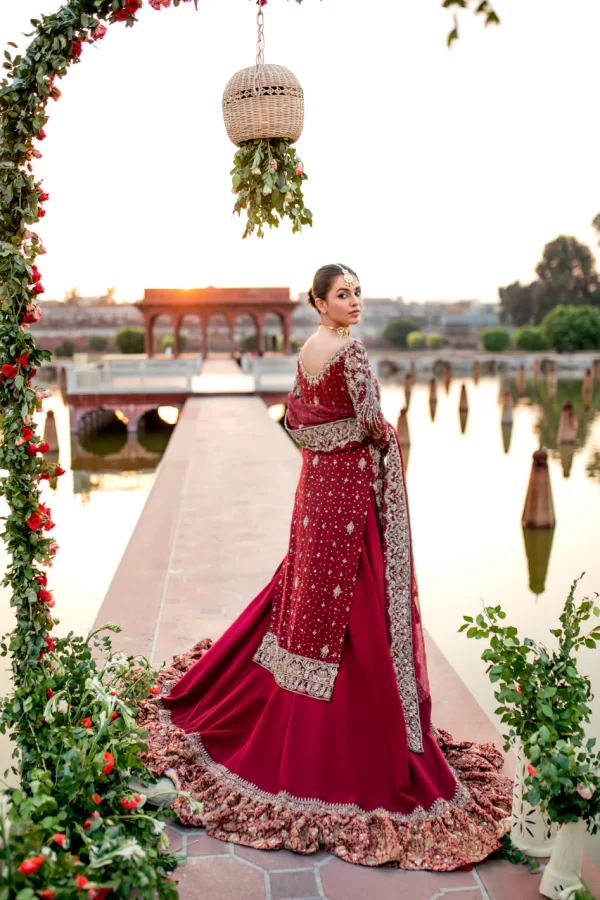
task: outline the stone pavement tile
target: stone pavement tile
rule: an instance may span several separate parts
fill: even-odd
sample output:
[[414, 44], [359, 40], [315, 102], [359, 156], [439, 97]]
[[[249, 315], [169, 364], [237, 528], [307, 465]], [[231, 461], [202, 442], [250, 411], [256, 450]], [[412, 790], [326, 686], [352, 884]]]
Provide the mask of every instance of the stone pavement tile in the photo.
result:
[[165, 826], [164, 832], [169, 840], [169, 846], [168, 851], [173, 853], [178, 852], [182, 849], [183, 843], [182, 835], [169, 826]]
[[477, 871], [486, 890], [491, 900], [540, 900], [539, 888], [541, 873], [532, 873], [523, 865], [516, 865], [504, 860], [489, 860], [477, 865]]
[[590, 860], [586, 855], [584, 858], [582, 869], [582, 878], [589, 888], [593, 896], [600, 897], [600, 873], [595, 865]]
[[[320, 872], [324, 893], [329, 900], [378, 900], [429, 900], [444, 889], [453, 888], [468, 888], [477, 886], [474, 876], [471, 872], [450, 872], [446, 873], [405, 871], [385, 866], [368, 867], [351, 864], [338, 859], [333, 860], [322, 866]], [[453, 891], [448, 897], [454, 897]], [[472, 897], [478, 898], [475, 892]]]
[[314, 870], [308, 869], [302, 872], [290, 873], [292, 872], [272, 872], [270, 876], [271, 894], [272, 900], [287, 900], [293, 898], [306, 898], [318, 895], [318, 888], [315, 877]]
[[329, 857], [323, 850], [310, 854], [293, 853], [287, 850], [258, 850], [241, 845], [235, 845], [234, 854], [266, 870], [275, 871], [281, 869], [297, 869], [304, 868], [309, 869]]
[[228, 842], [218, 840], [209, 836], [198, 829], [194, 835], [188, 835], [187, 850], [187, 858], [231, 854], [231, 848]]
[[180, 900], [233, 900], [266, 900], [265, 877], [263, 873], [229, 855], [218, 858], [189, 860], [185, 866], [177, 869], [175, 877], [179, 882], [177, 886]]

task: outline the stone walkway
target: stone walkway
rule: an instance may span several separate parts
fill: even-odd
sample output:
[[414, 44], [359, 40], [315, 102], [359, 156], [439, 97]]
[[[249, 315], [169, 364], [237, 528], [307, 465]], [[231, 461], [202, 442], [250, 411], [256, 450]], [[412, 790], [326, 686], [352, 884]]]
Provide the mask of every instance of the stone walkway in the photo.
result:
[[[259, 397], [230, 396], [189, 399], [158, 469], [156, 480], [93, 627], [110, 621], [119, 623], [124, 630], [113, 638], [114, 649], [146, 655], [158, 667], [203, 637], [218, 637], [268, 581], [286, 552], [293, 500], [300, 468], [300, 454], [280, 426], [271, 420]], [[202, 829], [168, 826], [172, 850], [186, 853], [186, 864], [175, 872], [182, 900], [388, 900], [431, 900], [446, 897], [456, 900], [533, 900], [538, 897], [539, 876], [504, 861], [487, 861], [468, 872], [433, 873], [355, 866], [322, 852], [308, 857], [285, 851], [259, 851], [211, 839]], [[434, 701], [433, 722], [460, 738], [502, 743], [497, 731], [434, 643], [427, 637], [429, 672]], [[587, 861], [583, 876], [600, 898], [600, 875]]]

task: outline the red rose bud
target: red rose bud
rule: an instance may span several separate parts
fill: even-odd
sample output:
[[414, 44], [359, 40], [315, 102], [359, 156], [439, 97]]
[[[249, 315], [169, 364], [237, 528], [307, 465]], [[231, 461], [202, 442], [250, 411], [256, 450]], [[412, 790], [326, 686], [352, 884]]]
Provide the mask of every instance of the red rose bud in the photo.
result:
[[27, 520], [27, 524], [31, 530], [35, 531], [39, 529], [41, 525], [42, 521], [41, 516], [37, 513], [32, 513]]
[[33, 434], [33, 432], [31, 428], [27, 426], [25, 426], [21, 428], [21, 434], [24, 439], [28, 441], [32, 438]]
[[111, 722], [115, 720], [118, 717], [119, 713], [115, 710], [113, 712], [111, 716]]
[[37, 594], [39, 601], [45, 603], [52, 599], [52, 594], [43, 587]]
[[43, 218], [46, 214], [46, 210], [42, 208], [39, 208], [38, 211], [38, 218]]
[[27, 447], [27, 451], [30, 456], [35, 456], [38, 450], [38, 448], [36, 444], [30, 443]]
[[52, 688], [47, 687], [46, 690], [47, 696], [50, 700], [54, 695], [54, 692], [50, 689]]
[[53, 87], [50, 93], [50, 96], [56, 101], [61, 97], [61, 93], [58, 87]]
[[537, 771], [532, 764], [528, 765], [528, 774], [531, 776], [535, 776], [537, 773]]
[[54, 900], [55, 896], [55, 892], [50, 889], [46, 889], [38, 892], [38, 897], [44, 900]]
[[44, 573], [40, 573], [35, 576], [34, 580], [38, 582], [40, 584], [44, 586], [48, 585], [47, 584], [47, 577]]
[[101, 773], [106, 775], [112, 772], [115, 763], [114, 756], [108, 751], [106, 751], [103, 756], [105, 763]]
[[83, 827], [84, 829], [88, 829], [93, 823], [93, 819], [89, 819], [84, 822]]
[[43, 527], [45, 531], [48, 531], [55, 527], [55, 522], [54, 524], [51, 520], [47, 520], [46, 522], [45, 520]]
[[95, 794], [92, 794], [92, 800], [95, 802], [93, 803], [100, 804], [101, 802], [101, 798], [97, 793], [93, 793]]
[[60, 466], [57, 466], [55, 470], [54, 469], [54, 474], [58, 476], [65, 474], [66, 470]]
[[[45, 292], [45, 290], [41, 284], [42, 283], [36, 283], [32, 289], [35, 294], [38, 295]], [[39, 213], [44, 212], [45, 215], [45, 211], [39, 211], [41, 212]]]
[[45, 856], [34, 856], [22, 862], [19, 867], [19, 871], [24, 875], [27, 875], [36, 873], [40, 867], [45, 861]]
[[8, 363], [1, 366], [1, 371], [3, 376], [7, 378], [14, 378], [17, 374], [17, 368], [13, 365]]
[[38, 140], [42, 140], [46, 138], [47, 136], [43, 129], [41, 129], [38, 134], [37, 137]]
[[[38, 198], [38, 203], [45, 202], [49, 199], [49, 194], [45, 192], [41, 192]], [[35, 265], [33, 268], [35, 269]]]
[[106, 35], [108, 28], [101, 23], [99, 23], [93, 31], [93, 35], [94, 39], [102, 39]]
[[52, 835], [51, 840], [55, 841], [57, 843], [62, 846], [64, 843], [66, 839], [66, 833], [54, 833], [56, 834]]
[[154, 696], [155, 696], [160, 693], [160, 684], [156, 684], [150, 689], [149, 693]]
[[76, 885], [79, 889], [81, 889], [85, 887], [89, 882], [87, 878], [83, 875], [82, 874], [78, 874], [75, 879]]
[[86, 728], [90, 728], [92, 725], [92, 721], [91, 717], [86, 717], [81, 721], [81, 725], [85, 727]]
[[80, 57], [82, 50], [82, 42], [79, 40], [73, 40], [72, 44], [71, 57]]
[[44, 472], [39, 475], [38, 480], [48, 480], [52, 477], [50, 472]]

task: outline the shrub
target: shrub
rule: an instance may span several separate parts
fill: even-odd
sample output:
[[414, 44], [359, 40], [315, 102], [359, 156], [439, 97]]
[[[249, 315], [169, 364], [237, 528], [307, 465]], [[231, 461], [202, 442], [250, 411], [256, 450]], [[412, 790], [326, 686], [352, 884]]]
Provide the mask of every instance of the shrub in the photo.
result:
[[[159, 344], [161, 352], [165, 352], [168, 347], [174, 348], [174, 335], [171, 334], [161, 335]], [[188, 339], [187, 335], [181, 334], [179, 335], [180, 352], [184, 352], [188, 344]]]
[[503, 352], [510, 344], [510, 337], [509, 333], [505, 328], [499, 327], [485, 329], [482, 333], [481, 339], [484, 350], [492, 352]]
[[144, 328], [120, 328], [116, 335], [115, 342], [121, 354], [135, 354], [144, 352]]
[[407, 336], [412, 332], [418, 331], [419, 327], [418, 323], [411, 319], [402, 317], [390, 319], [385, 328], [383, 334], [384, 339], [389, 342], [392, 346], [402, 349], [406, 348], [406, 344]]
[[600, 309], [590, 306], [557, 306], [551, 312], [547, 314], [542, 323], [542, 330], [550, 347], [556, 350], [593, 350], [600, 349]]
[[108, 344], [108, 338], [102, 335], [91, 335], [88, 340], [88, 344], [90, 349], [94, 351], [101, 352], [105, 350]]
[[54, 355], [61, 357], [73, 357], [75, 348], [74, 342], [69, 339], [65, 339], [58, 345], [57, 345], [54, 351]]
[[247, 352], [257, 351], [257, 337], [256, 332], [243, 333], [239, 340], [239, 345], [241, 350]]
[[514, 345], [518, 348], [525, 351], [540, 351], [548, 349], [548, 345], [544, 334], [540, 326], [524, 326], [516, 330], [514, 337]]
[[417, 331], [413, 331], [408, 334], [406, 338], [407, 347], [410, 349], [418, 349], [424, 346], [425, 342], [424, 338], [421, 332]]
[[437, 333], [431, 333], [426, 336], [426, 344], [427, 348], [432, 350], [436, 350], [441, 348], [442, 340], [441, 334]]

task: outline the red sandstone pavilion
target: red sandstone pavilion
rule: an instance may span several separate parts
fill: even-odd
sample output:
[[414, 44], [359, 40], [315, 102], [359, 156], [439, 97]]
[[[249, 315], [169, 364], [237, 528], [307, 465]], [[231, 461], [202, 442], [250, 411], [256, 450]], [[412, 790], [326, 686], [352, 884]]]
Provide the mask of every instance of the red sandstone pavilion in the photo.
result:
[[179, 330], [185, 316], [192, 315], [200, 319], [202, 330], [202, 353], [205, 358], [208, 353], [208, 327], [211, 317], [218, 315], [224, 317], [229, 327], [232, 352], [234, 347], [234, 331], [236, 320], [242, 315], [248, 315], [254, 320], [257, 331], [257, 346], [259, 351], [264, 350], [263, 330], [266, 317], [270, 313], [279, 317], [282, 324], [285, 354], [291, 354], [291, 337], [292, 315], [296, 304], [291, 300], [289, 287], [219, 288], [211, 287], [188, 289], [145, 289], [143, 299], [136, 304], [143, 317], [145, 333], [145, 351], [148, 356], [154, 356], [153, 324], [160, 315], [167, 315], [172, 319], [174, 339], [174, 356], [179, 356], [181, 351]]

